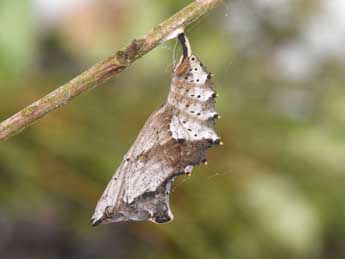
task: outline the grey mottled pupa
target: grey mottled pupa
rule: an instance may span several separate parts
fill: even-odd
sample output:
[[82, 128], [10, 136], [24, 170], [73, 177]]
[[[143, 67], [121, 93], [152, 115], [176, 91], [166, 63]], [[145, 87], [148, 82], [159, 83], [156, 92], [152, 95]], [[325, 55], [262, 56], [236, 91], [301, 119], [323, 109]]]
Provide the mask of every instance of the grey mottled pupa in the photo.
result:
[[211, 84], [211, 76], [196, 56], [191, 53], [191, 49], [188, 41], [184, 34], [179, 34], [179, 39], [183, 48], [183, 55], [173, 71], [169, 95], [165, 104], [150, 116], [138, 136], [109, 183], [98, 203], [92, 218], [92, 225], [123, 221], [141, 221], [148, 220], [158, 223], [165, 223], [172, 220], [173, 216], [169, 206], [169, 196], [173, 179], [180, 174], [190, 174], [194, 166], [206, 161], [206, 154], [208, 147], [222, 143], [214, 130], [215, 121], [218, 117], [215, 108], [216, 93]]

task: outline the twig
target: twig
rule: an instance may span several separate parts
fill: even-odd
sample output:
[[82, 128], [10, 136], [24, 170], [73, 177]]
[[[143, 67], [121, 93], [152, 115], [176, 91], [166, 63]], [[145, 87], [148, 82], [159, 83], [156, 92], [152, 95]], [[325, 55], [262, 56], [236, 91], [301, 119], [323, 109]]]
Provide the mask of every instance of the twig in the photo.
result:
[[11, 117], [0, 123], [0, 141], [8, 138], [18, 133], [30, 125], [50, 112], [65, 105], [75, 97], [88, 90], [97, 87], [125, 69], [137, 59], [141, 57], [163, 42], [177, 36], [177, 33], [182, 31], [216, 6], [222, 0], [196, 0], [156, 27], [150, 32], [140, 39], [133, 40], [129, 46], [122, 50], [118, 51], [110, 57], [96, 64], [67, 83], [58, 88], [37, 101], [18, 112]]

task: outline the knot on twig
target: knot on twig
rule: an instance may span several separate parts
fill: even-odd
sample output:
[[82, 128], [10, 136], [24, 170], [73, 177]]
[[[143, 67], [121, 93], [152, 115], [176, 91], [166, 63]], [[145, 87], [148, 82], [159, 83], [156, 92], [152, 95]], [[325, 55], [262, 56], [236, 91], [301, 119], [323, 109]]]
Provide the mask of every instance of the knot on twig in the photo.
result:
[[131, 43], [125, 50], [119, 51], [117, 52], [116, 57], [117, 61], [121, 64], [125, 66], [127, 66], [133, 62], [135, 60], [144, 54], [143, 52], [145, 44], [145, 40], [141, 39], [137, 40], [138, 39], [134, 39]]

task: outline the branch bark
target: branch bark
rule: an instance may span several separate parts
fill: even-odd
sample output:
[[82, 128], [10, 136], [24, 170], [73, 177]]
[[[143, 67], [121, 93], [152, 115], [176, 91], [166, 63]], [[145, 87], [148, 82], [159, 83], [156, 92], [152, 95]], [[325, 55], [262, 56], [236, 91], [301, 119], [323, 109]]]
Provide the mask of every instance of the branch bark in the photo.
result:
[[118, 51], [108, 58], [96, 64], [70, 81], [18, 112], [9, 118], [0, 123], [0, 141], [4, 140], [18, 133], [39, 119], [51, 112], [65, 105], [75, 97], [88, 90], [96, 87], [107, 81], [115, 75], [121, 72], [129, 66], [135, 61], [165, 41], [177, 36], [177, 32], [182, 31], [216, 6], [222, 0], [196, 0], [156, 27], [150, 32], [144, 35], [142, 38], [133, 40], [128, 47]]

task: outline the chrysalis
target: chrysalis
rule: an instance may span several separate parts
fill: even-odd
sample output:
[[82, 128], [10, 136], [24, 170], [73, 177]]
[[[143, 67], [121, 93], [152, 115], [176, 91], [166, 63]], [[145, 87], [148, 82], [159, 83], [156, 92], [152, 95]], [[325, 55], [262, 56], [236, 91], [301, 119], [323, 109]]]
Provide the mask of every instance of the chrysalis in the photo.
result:
[[91, 221], [93, 226], [107, 223], [125, 221], [143, 221], [148, 220], [158, 223], [167, 223], [174, 218], [169, 206], [169, 196], [172, 183], [175, 177], [182, 174], [190, 174], [194, 166], [206, 161], [206, 155], [207, 149], [214, 145], [222, 144], [214, 129], [215, 121], [218, 117], [215, 107], [216, 93], [211, 84], [211, 76], [196, 56], [192, 54], [190, 44], [184, 34], [179, 34], [178, 38], [183, 48], [183, 54], [179, 62], [173, 70], [170, 91], [166, 103], [149, 117], [143, 128], [109, 183], [98, 203]]

